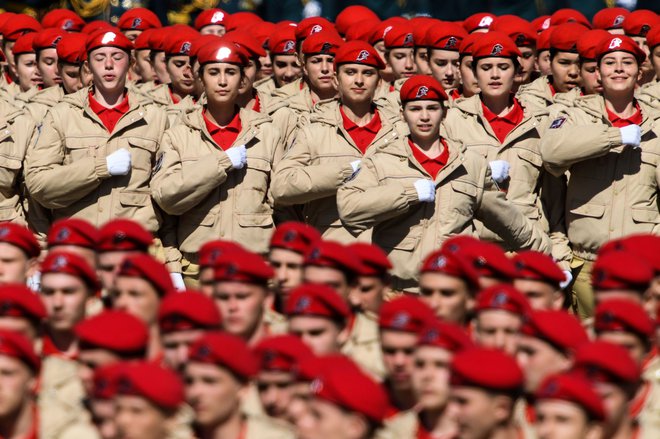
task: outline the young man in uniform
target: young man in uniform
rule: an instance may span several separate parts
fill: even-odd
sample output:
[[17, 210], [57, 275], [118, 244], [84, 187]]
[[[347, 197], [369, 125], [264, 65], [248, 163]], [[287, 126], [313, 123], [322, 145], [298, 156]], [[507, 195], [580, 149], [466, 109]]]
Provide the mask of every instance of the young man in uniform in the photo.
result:
[[18, 82], [17, 66], [13, 51], [13, 48], [18, 39], [26, 34], [36, 32], [42, 29], [38, 21], [31, 17], [24, 14], [17, 14], [5, 22], [1, 30], [3, 36], [2, 43], [2, 52], [5, 56], [6, 60], [6, 70], [3, 74], [3, 77], [6, 82], [5, 91], [6, 95], [11, 99], [15, 98], [22, 91], [26, 91], [18, 87], [17, 80]]
[[30, 230], [23, 226], [16, 224], [3, 221], [0, 225], [0, 284], [26, 284], [27, 280], [36, 272], [38, 265], [37, 257], [39, 257], [41, 250], [38, 242]]
[[443, 22], [442, 25], [432, 27], [428, 31], [426, 37], [426, 43], [428, 47], [428, 55], [430, 68], [432, 75], [440, 84], [447, 95], [451, 94], [454, 90], [459, 88], [461, 79], [459, 69], [459, 49], [463, 39], [468, 36], [463, 27], [457, 24]]
[[0, 309], [0, 329], [14, 331], [20, 333], [30, 340], [35, 345], [38, 341], [41, 334], [43, 321], [47, 315], [47, 311], [40, 298], [34, 291], [30, 290], [27, 286], [18, 284], [9, 284], [0, 286], [0, 302], [6, 305]]
[[566, 276], [551, 257], [540, 252], [528, 251], [524, 251], [516, 254], [512, 259], [516, 270], [513, 282], [513, 286], [527, 296], [531, 309], [559, 310], [564, 308], [565, 296], [562, 287], [566, 280]]
[[98, 240], [98, 230], [90, 222], [76, 218], [70, 218], [57, 221], [50, 229], [46, 239], [47, 247], [49, 252], [59, 251], [63, 251], [76, 254], [84, 259], [93, 269], [97, 269], [96, 252], [96, 248]]

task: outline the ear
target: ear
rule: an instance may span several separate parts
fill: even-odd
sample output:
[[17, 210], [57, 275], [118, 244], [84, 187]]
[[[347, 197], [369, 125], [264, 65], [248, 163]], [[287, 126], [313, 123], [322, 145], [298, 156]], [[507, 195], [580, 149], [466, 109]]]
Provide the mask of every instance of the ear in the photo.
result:
[[604, 437], [603, 435], [604, 431], [603, 427], [600, 423], [592, 422], [587, 426], [587, 428], [586, 433], [584, 437], [586, 439], [600, 439]]
[[346, 416], [345, 428], [346, 438], [357, 439], [365, 438], [369, 432], [369, 424], [365, 417], [354, 413], [344, 415]]
[[551, 305], [553, 310], [561, 310], [563, 307], [565, 296], [562, 290], [555, 290], [552, 294], [552, 300]]
[[348, 340], [350, 336], [350, 330], [347, 324], [343, 329], [341, 329], [337, 337], [337, 340], [340, 346], [343, 346]]
[[504, 424], [508, 423], [512, 416], [513, 408], [513, 401], [511, 397], [502, 395], [497, 395], [492, 397], [492, 412], [495, 419], [499, 424]]
[[30, 277], [34, 275], [38, 270], [39, 266], [39, 259], [41, 256], [38, 258], [32, 258], [28, 259], [26, 267], [26, 277]]

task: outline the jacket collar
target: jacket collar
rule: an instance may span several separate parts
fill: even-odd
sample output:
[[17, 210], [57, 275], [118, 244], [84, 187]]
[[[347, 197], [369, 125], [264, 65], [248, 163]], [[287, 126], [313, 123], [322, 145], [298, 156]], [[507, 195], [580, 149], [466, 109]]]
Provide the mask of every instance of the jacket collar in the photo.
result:
[[[242, 128], [234, 144], [244, 144], [248, 147], [252, 139], [261, 139], [263, 133], [259, 126], [265, 123], [271, 122], [272, 118], [262, 113], [256, 112], [250, 109], [242, 108], [239, 111], [239, 116], [241, 120]], [[187, 109], [181, 118], [184, 124], [191, 128], [202, 132], [209, 142], [215, 143], [212, 138], [205, 125], [203, 117], [204, 106], [200, 105]]]

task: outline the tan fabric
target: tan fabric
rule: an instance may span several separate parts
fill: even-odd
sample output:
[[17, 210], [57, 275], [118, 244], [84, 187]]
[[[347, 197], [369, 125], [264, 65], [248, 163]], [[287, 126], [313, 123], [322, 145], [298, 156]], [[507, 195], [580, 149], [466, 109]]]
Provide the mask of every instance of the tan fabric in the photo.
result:
[[643, 102], [648, 105], [653, 107], [657, 110], [660, 110], [660, 80], [656, 80], [656, 81], [646, 84], [636, 91], [636, 95], [637, 99]]
[[339, 189], [337, 198], [339, 213], [345, 225], [355, 233], [373, 228], [373, 242], [386, 251], [394, 267], [392, 289], [416, 292], [419, 265], [426, 255], [440, 246], [445, 239], [456, 234], [475, 234], [474, 218], [481, 219], [490, 229], [517, 244], [519, 248], [529, 248], [549, 252], [551, 248], [550, 240], [509, 202], [505, 198], [503, 192], [486, 190], [492, 183], [487, 164], [483, 156], [468, 150], [459, 144], [449, 141], [449, 161], [436, 177], [435, 203], [420, 203], [414, 184], [418, 179], [430, 179], [429, 175], [413, 156], [406, 138], [401, 138], [393, 142], [378, 147], [374, 153], [363, 160], [362, 168], [355, 178]]
[[44, 118], [47, 111], [61, 101], [65, 95], [64, 90], [61, 86], [54, 86], [38, 91], [25, 106], [27, 112], [28, 112], [35, 122], [40, 123]]
[[349, 338], [346, 343], [342, 346], [341, 352], [352, 359], [363, 369], [379, 381], [383, 381], [386, 373], [381, 349], [377, 316], [360, 312], [356, 314]]
[[398, 439], [417, 439], [417, 434], [419, 423], [417, 414], [411, 410], [400, 412], [395, 415], [385, 420], [383, 430], [387, 432], [392, 437]]
[[10, 221], [25, 224], [25, 214], [22, 202], [23, 185], [21, 177], [23, 164], [22, 163], [26, 153], [30, 127], [25, 125], [29, 123], [22, 111], [0, 99], [0, 221]]
[[294, 144], [287, 152], [275, 171], [272, 188], [275, 202], [282, 205], [304, 204], [303, 213], [305, 221], [321, 231], [324, 238], [347, 243], [357, 239], [369, 240], [369, 230], [361, 231], [362, 236], [354, 235], [343, 227], [337, 211], [336, 191], [353, 173], [350, 163], [356, 160], [363, 160], [371, 155], [378, 145], [384, 145], [398, 137], [390, 120], [381, 112], [382, 127], [363, 156], [343, 126], [338, 100], [333, 100], [317, 106], [310, 124], [298, 131]]
[[245, 435], [245, 439], [294, 439], [296, 436], [292, 430], [273, 421], [264, 416], [264, 417], [251, 416], [247, 418], [247, 426]]
[[198, 262], [197, 252], [203, 243], [213, 239], [235, 240], [250, 250], [259, 253], [266, 253], [273, 226], [273, 206], [270, 194], [271, 169], [281, 156], [283, 148], [279, 131], [273, 126], [269, 117], [251, 110], [241, 109], [242, 131], [233, 145], [247, 145], [247, 168], [234, 170], [226, 153], [216, 146], [206, 128], [202, 114], [202, 107], [195, 107], [184, 114], [180, 123], [168, 130], [163, 136], [162, 153], [151, 185], [154, 199], [167, 214], [178, 216], [177, 235], [179, 247], [186, 259], [193, 263]]
[[650, 387], [649, 393], [645, 401], [640, 413], [636, 419], [640, 427], [640, 439], [655, 439], [660, 437], [660, 363], [656, 360], [655, 364], [642, 375]]
[[658, 190], [660, 183], [660, 131], [658, 122], [660, 115], [640, 101], [643, 115], [641, 148], [621, 145], [620, 129], [611, 126], [606, 114], [604, 99], [598, 95], [577, 98], [574, 107], [559, 112], [557, 118], [547, 123], [561, 126], [546, 130], [540, 144], [540, 150], [548, 170], [556, 176], [570, 170], [567, 192], [566, 213], [567, 233], [576, 256], [593, 261], [600, 246], [608, 240], [635, 233], [660, 233], [660, 220]]
[[254, 82], [253, 87], [259, 91], [266, 93], [270, 95], [277, 87], [274, 77], [270, 76]]
[[545, 110], [546, 108], [554, 103], [554, 98], [550, 86], [551, 76], [541, 76], [530, 83], [521, 85], [516, 95], [526, 109], [532, 112]]

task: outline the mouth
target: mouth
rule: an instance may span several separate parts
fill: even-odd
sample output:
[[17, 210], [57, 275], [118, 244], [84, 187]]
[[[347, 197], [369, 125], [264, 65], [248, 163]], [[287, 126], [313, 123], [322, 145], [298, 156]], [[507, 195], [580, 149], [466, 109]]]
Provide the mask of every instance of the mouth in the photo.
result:
[[404, 77], [410, 78], [411, 77], [415, 75], [415, 73], [413, 72], [405, 72], [401, 75]]
[[116, 77], [115, 75], [103, 75], [103, 79], [108, 82], [109, 82], [113, 81]]

